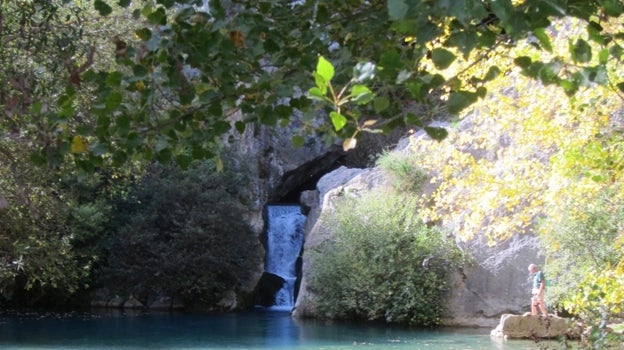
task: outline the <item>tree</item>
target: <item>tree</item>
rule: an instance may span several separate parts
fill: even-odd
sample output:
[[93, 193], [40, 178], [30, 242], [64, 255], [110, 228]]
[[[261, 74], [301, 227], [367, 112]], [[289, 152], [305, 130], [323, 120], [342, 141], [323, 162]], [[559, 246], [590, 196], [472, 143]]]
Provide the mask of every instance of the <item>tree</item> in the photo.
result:
[[[345, 87], [352, 78], [351, 70], [359, 64], [374, 67], [370, 98], [371, 103], [344, 111], [336, 124], [326, 123], [321, 128], [331, 143], [335, 134], [343, 138], [355, 137], [361, 130], [386, 130], [405, 123], [418, 125], [440, 112], [457, 113], [488, 93], [482, 84], [514, 64], [522, 68], [526, 74], [543, 82], [560, 86], [571, 95], [591, 83], [612, 84], [621, 90], [624, 86], [617, 81], [606, 81], [603, 73], [610, 60], [621, 61], [622, 49], [618, 42], [621, 27], [608, 31], [604, 23], [621, 15], [624, 6], [617, 0], [593, 1], [580, 0], [558, 1], [483, 1], [479, 0], [407, 2], [403, 0], [375, 1], [233, 1], [163, 0], [142, 2], [97, 0], [92, 3], [101, 17], [108, 17], [126, 9], [134, 17], [123, 24], [140, 25], [134, 31], [135, 37], [117, 36], [105, 39], [89, 30], [88, 21], [104, 20], [88, 15], [82, 20], [63, 22], [59, 14], [90, 14], [75, 2], [58, 1], [48, 6], [33, 0], [28, 21], [13, 26], [30, 30], [31, 36], [6, 40], [15, 52], [44, 51], [28, 39], [32, 37], [42, 42], [55, 27], [70, 30], [87, 46], [81, 50], [49, 52], [52, 62], [67, 62], [59, 71], [63, 72], [64, 87], [55, 85], [49, 103], [24, 103], [27, 112], [16, 118], [3, 118], [2, 128], [26, 129], [30, 120], [42, 124], [37, 135], [31, 135], [39, 148], [32, 159], [55, 162], [70, 153], [80, 167], [90, 169], [110, 160], [119, 165], [134, 157], [167, 161], [173, 159], [183, 166], [195, 158], [218, 158], [217, 146], [233, 130], [242, 131], [248, 122], [270, 125], [288, 121], [296, 110], [317, 114], [314, 107], [302, 92], [312, 85], [310, 78], [320, 54], [337, 67], [334, 84]], [[501, 67], [494, 65], [484, 74], [472, 76], [463, 69], [492, 55], [505, 54], [500, 48], [513, 46], [525, 38], [542, 51], [551, 52], [552, 44], [547, 30], [553, 19], [567, 16], [582, 19], [589, 36], [570, 43], [568, 55], [572, 59], [564, 67], [558, 57], [543, 61], [526, 56], [511, 57]], [[426, 111], [417, 115], [405, 109], [411, 103], [426, 105]], [[17, 7], [10, 4], [2, 4], [3, 18]], [[310, 123], [292, 140], [300, 145]], [[445, 133], [431, 128], [431, 134], [441, 139]], [[20, 88], [11, 87], [5, 95], [10, 96]], [[600, 47], [597, 53], [588, 42], [597, 43]], [[114, 62], [107, 61], [113, 54]]]

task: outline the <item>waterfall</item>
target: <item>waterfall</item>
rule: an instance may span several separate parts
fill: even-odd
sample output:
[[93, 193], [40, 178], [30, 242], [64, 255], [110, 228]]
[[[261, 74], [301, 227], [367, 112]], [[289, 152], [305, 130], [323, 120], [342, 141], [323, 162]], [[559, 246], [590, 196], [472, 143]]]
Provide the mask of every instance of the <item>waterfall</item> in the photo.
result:
[[267, 208], [267, 249], [265, 267], [265, 271], [279, 276], [286, 281], [275, 296], [275, 303], [270, 309], [291, 311], [294, 306], [295, 298], [295, 286], [297, 278], [296, 264], [303, 244], [304, 236], [304, 226], [306, 218], [302, 213], [299, 205], [269, 205]]

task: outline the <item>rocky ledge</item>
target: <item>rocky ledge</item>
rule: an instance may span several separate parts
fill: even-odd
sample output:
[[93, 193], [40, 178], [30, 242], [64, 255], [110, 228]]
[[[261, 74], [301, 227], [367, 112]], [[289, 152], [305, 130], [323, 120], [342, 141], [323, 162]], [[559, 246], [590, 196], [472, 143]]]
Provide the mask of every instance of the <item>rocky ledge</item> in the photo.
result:
[[491, 336], [506, 339], [520, 339], [524, 338], [535, 339], [545, 339], [556, 338], [564, 336], [570, 339], [577, 339], [581, 337], [582, 332], [582, 328], [571, 319], [559, 317], [555, 315], [549, 315], [548, 317], [531, 315], [529, 312], [523, 315], [503, 314], [497, 327], [491, 331]]

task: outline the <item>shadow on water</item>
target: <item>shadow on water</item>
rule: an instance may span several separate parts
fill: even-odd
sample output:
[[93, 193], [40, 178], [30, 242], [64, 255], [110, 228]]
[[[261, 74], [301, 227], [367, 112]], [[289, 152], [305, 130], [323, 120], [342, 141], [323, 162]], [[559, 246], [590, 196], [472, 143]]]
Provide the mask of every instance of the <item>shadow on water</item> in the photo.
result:
[[233, 314], [198, 314], [90, 313], [44, 314], [36, 313], [21, 315], [0, 314], [0, 348], [8, 350], [19, 349], [165, 349], [317, 349], [329, 350], [365, 348], [377, 350], [390, 349], [495, 349], [500, 350], [560, 348], [556, 342], [535, 343], [530, 341], [515, 341], [501, 342], [490, 339], [488, 329], [455, 329], [419, 330], [396, 327], [293, 319], [287, 312], [257, 310], [253, 312]]

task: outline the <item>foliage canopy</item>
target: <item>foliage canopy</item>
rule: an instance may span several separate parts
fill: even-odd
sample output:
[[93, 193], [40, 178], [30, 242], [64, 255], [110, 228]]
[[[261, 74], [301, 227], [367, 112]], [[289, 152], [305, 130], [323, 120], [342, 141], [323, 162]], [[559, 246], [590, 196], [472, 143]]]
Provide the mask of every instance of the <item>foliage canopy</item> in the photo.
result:
[[[261, 1], [197, 0], [107, 1], [29, 0], [3, 3], [0, 8], [2, 22], [0, 66], [6, 67], [1, 75], [0, 103], [4, 108], [0, 126], [9, 138], [30, 140], [32, 161], [57, 165], [70, 154], [78, 166], [89, 170], [108, 162], [120, 165], [131, 159], [175, 160], [184, 167], [197, 158], [218, 158], [218, 146], [250, 123], [272, 125], [288, 122], [297, 110], [305, 113], [308, 122], [292, 142], [302, 144], [307, 131], [318, 128], [311, 122], [319, 113], [310, 99], [333, 97], [326, 108], [331, 121], [319, 127], [329, 143], [336, 135], [348, 141], [344, 148], [351, 148], [360, 131], [382, 131], [406, 124], [419, 126], [442, 111], [456, 114], [487, 94], [484, 84], [515, 64], [528, 76], [562, 87], [570, 96], [594, 82], [624, 89], [622, 81], [606, 81], [604, 71], [608, 61], [622, 62], [621, 28], [610, 28], [604, 24], [621, 15], [624, 8], [619, 0], [551, 0], [373, 1]], [[484, 74], [472, 75], [465, 69], [493, 55], [506, 56], [504, 48], [512, 47], [526, 37], [541, 51], [552, 52], [551, 34], [547, 30], [554, 19], [568, 16], [582, 19], [588, 36], [569, 43], [565, 65], [557, 55], [545, 60], [525, 55], [511, 55], [503, 64], [492, 64]], [[416, 115], [405, 108], [411, 102], [428, 107]], [[427, 129], [435, 138], [444, 138], [444, 131]], [[341, 88], [349, 88], [351, 99], [342, 99]]]

